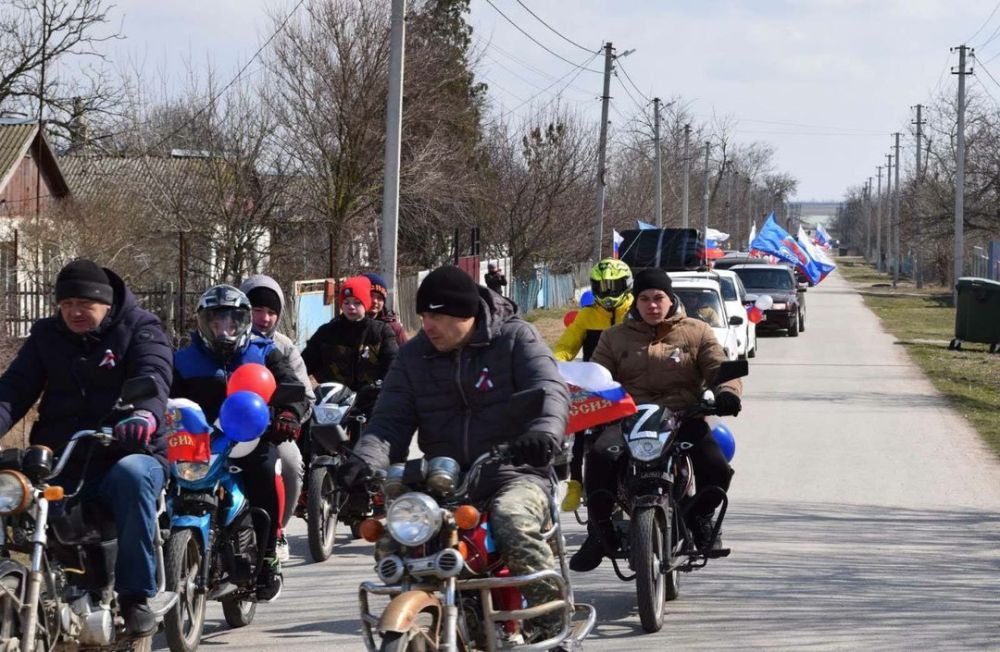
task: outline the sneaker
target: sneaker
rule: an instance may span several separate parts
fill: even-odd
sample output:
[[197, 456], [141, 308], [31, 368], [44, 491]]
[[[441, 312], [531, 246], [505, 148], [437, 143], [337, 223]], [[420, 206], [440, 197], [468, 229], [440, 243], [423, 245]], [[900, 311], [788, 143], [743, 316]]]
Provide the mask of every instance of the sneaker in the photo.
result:
[[598, 567], [605, 556], [613, 555], [618, 549], [618, 538], [613, 525], [610, 521], [588, 526], [588, 537], [571, 559], [569, 565], [570, 569], [577, 572], [588, 572]]
[[286, 537], [283, 534], [277, 538], [276, 542], [275, 555], [278, 561], [282, 563], [288, 562], [290, 558], [290, 547]]
[[283, 579], [280, 561], [275, 558], [267, 558], [264, 561], [258, 577], [256, 591], [256, 597], [258, 602], [272, 602], [280, 596], [283, 584]]
[[130, 637], [141, 638], [150, 636], [156, 632], [157, 628], [156, 618], [149, 606], [146, 596], [119, 596], [119, 602], [127, 633]]
[[577, 480], [568, 480], [566, 493], [561, 504], [561, 510], [564, 512], [575, 512], [580, 506], [582, 494], [582, 483]]

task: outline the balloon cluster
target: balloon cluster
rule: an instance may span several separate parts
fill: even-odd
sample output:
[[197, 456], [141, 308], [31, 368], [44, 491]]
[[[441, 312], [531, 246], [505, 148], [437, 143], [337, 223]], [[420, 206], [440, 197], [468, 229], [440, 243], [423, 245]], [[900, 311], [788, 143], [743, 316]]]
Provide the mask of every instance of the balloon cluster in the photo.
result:
[[232, 374], [227, 385], [227, 397], [220, 408], [219, 417], [219, 425], [227, 438], [237, 443], [253, 441], [260, 437], [268, 427], [270, 420], [270, 414], [267, 403], [276, 389], [276, 382], [271, 372], [263, 364], [249, 363], [241, 366]]
[[748, 311], [748, 319], [755, 324], [760, 323], [764, 317], [764, 312], [772, 307], [774, 302], [773, 299], [770, 295], [761, 295], [755, 302], [752, 307]]

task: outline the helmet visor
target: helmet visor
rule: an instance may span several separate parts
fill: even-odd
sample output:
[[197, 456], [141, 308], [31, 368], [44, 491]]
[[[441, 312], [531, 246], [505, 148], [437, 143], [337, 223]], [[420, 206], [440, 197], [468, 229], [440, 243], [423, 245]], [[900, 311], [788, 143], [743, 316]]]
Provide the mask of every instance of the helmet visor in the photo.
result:
[[251, 316], [250, 311], [240, 308], [227, 307], [215, 309], [205, 310], [198, 313], [198, 324], [201, 335], [208, 340], [219, 340], [223, 341], [237, 338], [241, 334], [248, 331], [251, 326]]
[[626, 293], [629, 288], [629, 278], [591, 280], [592, 292], [598, 298], [606, 298], [617, 297]]

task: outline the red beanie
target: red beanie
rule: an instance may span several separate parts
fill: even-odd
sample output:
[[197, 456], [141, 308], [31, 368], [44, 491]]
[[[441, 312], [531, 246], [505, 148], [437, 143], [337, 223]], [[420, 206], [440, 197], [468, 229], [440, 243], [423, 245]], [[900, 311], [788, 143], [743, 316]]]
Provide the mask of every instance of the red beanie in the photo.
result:
[[355, 298], [361, 302], [366, 312], [370, 311], [372, 304], [372, 284], [370, 280], [364, 276], [356, 276], [346, 279], [341, 285], [339, 296], [339, 303], [342, 304], [345, 298]]

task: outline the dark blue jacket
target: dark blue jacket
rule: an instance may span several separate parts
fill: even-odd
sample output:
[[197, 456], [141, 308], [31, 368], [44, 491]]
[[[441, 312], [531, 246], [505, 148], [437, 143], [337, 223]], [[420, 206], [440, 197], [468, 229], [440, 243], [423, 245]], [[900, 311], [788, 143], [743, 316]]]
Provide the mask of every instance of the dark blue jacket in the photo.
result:
[[[254, 336], [242, 353], [225, 363], [221, 362], [206, 348], [200, 335], [195, 332], [189, 345], [177, 351], [174, 357], [174, 380], [169, 394], [173, 397], [183, 397], [198, 403], [210, 424], [215, 421], [226, 395], [228, 380], [233, 371], [244, 364], [253, 363], [263, 364], [271, 371], [277, 384], [297, 384], [301, 382], [288, 360], [268, 337]], [[306, 412], [306, 401], [275, 407], [293, 410], [299, 418]]]
[[[30, 443], [49, 446], [58, 454], [75, 431], [109, 425], [105, 423], [127, 379], [142, 376], [154, 376], [159, 391], [155, 397], [138, 402], [135, 408], [148, 410], [161, 421], [172, 376], [172, 349], [157, 317], [137, 305], [135, 298], [116, 274], [105, 268], [114, 292], [114, 303], [106, 319], [95, 332], [79, 335], [70, 331], [59, 314], [38, 321], [10, 366], [0, 378], [0, 434], [5, 433], [24, 416], [40, 395], [39, 418], [31, 430]], [[163, 456], [164, 440], [158, 432], [152, 440], [148, 451]], [[124, 453], [111, 448], [101, 452], [97, 458], [113, 459]]]

